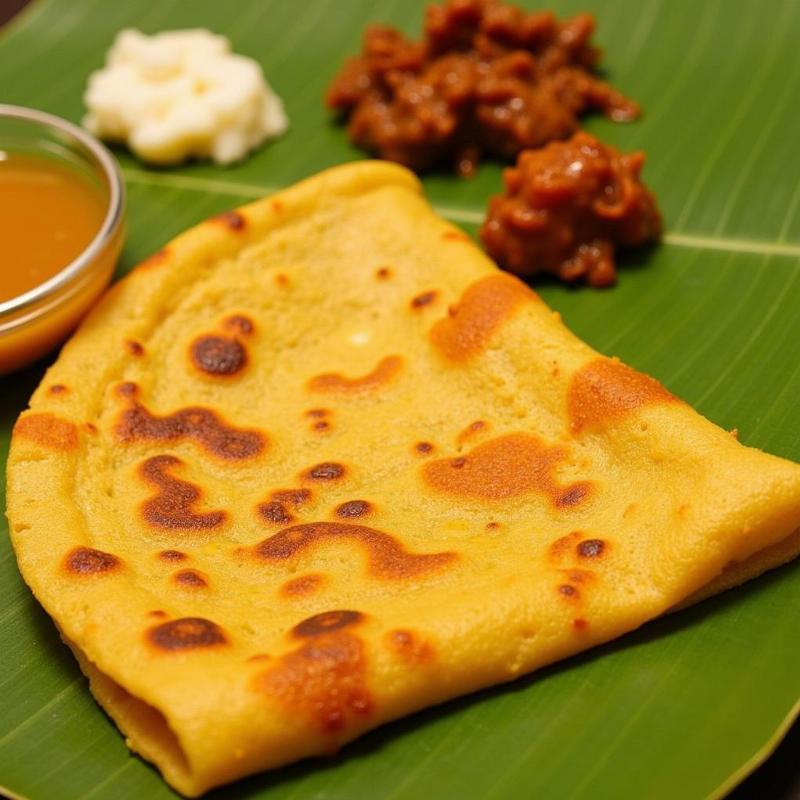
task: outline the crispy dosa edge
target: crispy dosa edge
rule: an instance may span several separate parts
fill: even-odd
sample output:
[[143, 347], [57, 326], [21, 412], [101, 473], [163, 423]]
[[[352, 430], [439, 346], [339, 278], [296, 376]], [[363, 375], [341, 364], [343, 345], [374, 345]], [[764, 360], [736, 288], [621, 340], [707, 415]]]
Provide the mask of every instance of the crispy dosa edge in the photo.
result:
[[680, 603], [673, 607], [672, 611], [678, 611], [752, 580], [769, 571], [784, 565], [795, 559], [800, 553], [800, 529], [779, 542], [763, 549], [743, 561], [731, 563], [714, 579]]

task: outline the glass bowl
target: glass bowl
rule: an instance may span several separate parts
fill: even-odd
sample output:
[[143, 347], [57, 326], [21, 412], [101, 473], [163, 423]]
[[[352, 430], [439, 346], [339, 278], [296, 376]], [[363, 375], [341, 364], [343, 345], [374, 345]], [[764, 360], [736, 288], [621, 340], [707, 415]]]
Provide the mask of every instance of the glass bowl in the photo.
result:
[[82, 252], [53, 276], [28, 291], [0, 303], [0, 376], [39, 359], [62, 341], [75, 327], [109, 282], [123, 244], [125, 224], [125, 187], [118, 165], [107, 149], [95, 138], [74, 124], [51, 114], [18, 106], [0, 104], [0, 153], [6, 151], [44, 157], [66, 164], [82, 173], [101, 196], [106, 212], [96, 235]]

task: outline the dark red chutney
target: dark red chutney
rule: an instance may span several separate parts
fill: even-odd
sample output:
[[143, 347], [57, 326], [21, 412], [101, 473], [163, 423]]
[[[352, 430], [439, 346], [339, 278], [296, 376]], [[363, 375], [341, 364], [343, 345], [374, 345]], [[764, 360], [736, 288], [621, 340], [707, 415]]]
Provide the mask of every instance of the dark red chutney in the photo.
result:
[[592, 286], [601, 287], [613, 284], [616, 279], [614, 258], [616, 247], [632, 247], [657, 239], [663, 224], [653, 195], [642, 183], [639, 174], [644, 162], [644, 153], [623, 154], [587, 133], [578, 132], [565, 142], [553, 142], [542, 148], [521, 152], [515, 167], [504, 170], [505, 193], [490, 199], [487, 217], [479, 233], [488, 254], [501, 265], [518, 274], [528, 276], [548, 271], [567, 283], [584, 279]]
[[444, 5], [427, 7], [423, 41], [414, 43], [392, 27], [374, 26], [365, 31], [362, 54], [347, 61], [326, 92], [326, 105], [349, 118], [348, 130], [351, 140], [363, 149], [421, 172], [440, 165], [450, 165], [463, 175], [471, 174], [484, 153], [510, 161], [522, 150], [567, 137], [578, 129], [579, 116], [594, 109], [617, 121], [637, 118], [639, 107], [592, 73], [601, 54], [589, 41], [595, 26], [594, 17], [585, 13], [560, 22], [551, 11], [529, 13], [496, 0], [448, 0]]

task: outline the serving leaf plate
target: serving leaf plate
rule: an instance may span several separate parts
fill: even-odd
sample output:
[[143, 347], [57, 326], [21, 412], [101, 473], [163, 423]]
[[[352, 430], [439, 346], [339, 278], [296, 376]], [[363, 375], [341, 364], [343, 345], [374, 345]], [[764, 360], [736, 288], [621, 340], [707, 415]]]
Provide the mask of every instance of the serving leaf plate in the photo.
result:
[[[645, 180], [656, 191], [668, 231], [660, 247], [624, 257], [618, 286], [604, 292], [545, 284], [536, 287], [576, 333], [594, 346], [654, 375], [716, 423], [738, 430], [742, 442], [800, 461], [800, 161], [796, 156], [800, 87], [800, 15], [793, 0], [741, 0], [734, 8], [723, 0], [557, 0], [547, 4], [559, 13], [595, 12], [608, 79], [643, 105], [645, 116], [629, 126], [590, 117], [586, 127], [618, 148], [646, 150]], [[289, 800], [403, 800], [422, 797], [509, 800], [524, 797], [700, 798], [721, 796], [765, 758], [800, 711], [800, 565], [795, 563], [694, 608], [647, 625], [626, 638], [515, 683], [430, 710], [371, 733], [331, 760], [307, 762], [223, 788], [211, 797]], [[38, 107], [79, 121], [84, 84], [120, 27], [135, 26], [148, 32], [200, 25], [230, 36], [236, 50], [260, 60], [271, 83], [285, 100], [293, 128], [285, 138], [231, 169], [198, 164], [171, 170], [150, 170], [118, 151], [129, 189], [130, 229], [120, 275], [180, 231], [201, 219], [275, 190], [330, 165], [360, 157], [320, 105], [324, 87], [344, 57], [356, 51], [364, 23], [382, 20], [417, 34], [425, 3], [406, 0], [269, 0], [169, 0], [110, 4], [101, 0], [37, 0], [0, 35], [0, 101]], [[11, 796], [53, 800], [175, 797], [151, 767], [129, 753], [112, 723], [94, 703], [77, 666], [19, 577], [4, 526], [0, 534], [0, 788]], [[500, 166], [487, 163], [470, 182], [439, 174], [425, 179], [427, 194], [441, 214], [474, 233], [489, 195], [500, 190]], [[0, 462], [4, 463], [11, 427], [44, 370], [41, 365], [0, 381]]]

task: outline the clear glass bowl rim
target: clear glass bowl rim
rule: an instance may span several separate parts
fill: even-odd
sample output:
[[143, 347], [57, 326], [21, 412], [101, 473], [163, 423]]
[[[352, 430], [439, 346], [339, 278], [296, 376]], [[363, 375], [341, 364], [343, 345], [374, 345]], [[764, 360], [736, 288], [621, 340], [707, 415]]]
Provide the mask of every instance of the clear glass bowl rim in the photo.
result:
[[20, 295], [0, 303], [0, 318], [16, 314], [55, 296], [90, 269], [117, 233], [122, 223], [125, 201], [125, 190], [123, 178], [117, 162], [106, 148], [93, 136], [74, 124], [57, 116], [39, 110], [8, 104], [0, 104], [0, 119], [8, 118], [31, 122], [53, 129], [77, 143], [101, 169], [109, 185], [109, 201], [105, 217], [96, 235], [85, 249], [71, 262], [47, 281]]

